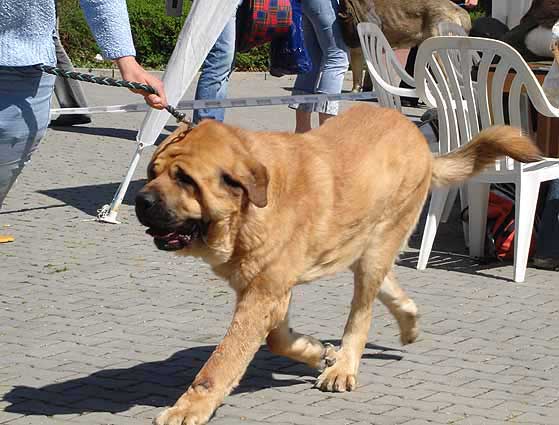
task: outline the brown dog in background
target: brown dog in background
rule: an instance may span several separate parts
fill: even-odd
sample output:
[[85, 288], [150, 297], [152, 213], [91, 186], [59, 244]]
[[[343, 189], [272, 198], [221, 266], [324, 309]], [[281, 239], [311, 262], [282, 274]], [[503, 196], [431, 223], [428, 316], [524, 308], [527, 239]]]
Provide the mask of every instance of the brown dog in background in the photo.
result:
[[[158, 425], [204, 424], [238, 383], [264, 339], [272, 351], [322, 370], [315, 386], [326, 391], [343, 391], [355, 389], [358, 370], [371, 322], [373, 301], [378, 296], [398, 321], [402, 344], [412, 343], [418, 334], [416, 305], [399, 286], [392, 269], [395, 259], [414, 227], [431, 186], [457, 184], [474, 175], [500, 156], [507, 155], [524, 162], [540, 159], [537, 147], [511, 127], [497, 127], [484, 131], [464, 147], [447, 155], [434, 158], [422, 133], [406, 118], [396, 111], [361, 104], [325, 123], [322, 127], [304, 134], [254, 132], [213, 121], [205, 121], [192, 130], [182, 127], [173, 132], [156, 151], [148, 169], [148, 182], [136, 198], [136, 212], [159, 248], [202, 258], [236, 291], [237, 299], [233, 320], [226, 335], [188, 389], [172, 407], [162, 412], [154, 422]], [[340, 349], [325, 345], [316, 339], [293, 331], [288, 325], [288, 311], [291, 291], [294, 286], [349, 268], [354, 272], [354, 294]]]
[[352, 48], [360, 47], [359, 37], [357, 31], [357, 24], [361, 22], [371, 22], [377, 24], [382, 30], [391, 46], [396, 49], [416, 47], [428, 38], [440, 35], [438, 27], [439, 23], [448, 22], [464, 27], [465, 32], [469, 32], [471, 28], [471, 21], [469, 13], [450, 0], [340, 0], [340, 14], [342, 31], [346, 44]]

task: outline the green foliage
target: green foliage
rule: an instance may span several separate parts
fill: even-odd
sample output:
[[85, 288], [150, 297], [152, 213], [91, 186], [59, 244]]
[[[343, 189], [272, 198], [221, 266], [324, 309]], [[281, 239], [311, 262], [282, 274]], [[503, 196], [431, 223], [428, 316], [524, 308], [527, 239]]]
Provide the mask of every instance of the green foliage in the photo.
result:
[[[162, 69], [168, 62], [189, 9], [191, 1], [185, 1], [185, 9], [182, 17], [170, 17], [165, 15], [165, 0], [127, 0], [128, 9], [138, 61], [147, 68]], [[58, 5], [58, 11], [60, 18], [60, 32], [61, 40], [75, 66], [84, 67], [105, 67], [110, 68], [113, 64], [109, 61], [98, 62], [93, 59], [100, 51], [88, 27], [83, 14], [79, 6], [79, 0], [59, 0]], [[236, 69], [240, 70], [255, 71], [268, 69], [268, 58], [269, 46], [263, 46], [246, 53], [241, 53], [237, 55]]]
[[77, 66], [83, 66], [87, 63], [95, 63], [93, 59], [100, 52], [87, 25], [82, 12], [79, 6], [79, 0], [62, 0], [57, 3], [57, 11], [60, 19], [59, 26], [59, 30], [61, 41], [72, 60]]
[[148, 1], [144, 0], [128, 0], [129, 13], [132, 31], [133, 36], [139, 62], [147, 67], [154, 68], [159, 68], [165, 66], [171, 55], [187, 14], [189, 9], [189, 4], [186, 4], [184, 13], [182, 17], [168, 17], [165, 13], [165, 2], [162, 0]]
[[[182, 17], [170, 17], [165, 15], [165, 2], [161, 0], [127, 0], [128, 10], [138, 61], [148, 68], [160, 69], [167, 63], [173, 50], [177, 38], [189, 9], [190, 2], [185, 4], [185, 12]], [[60, 34], [62, 43], [76, 66], [110, 67], [111, 63], [107, 61], [100, 63], [94, 60], [95, 55], [101, 53], [90, 31], [79, 5], [79, 0], [60, 0], [58, 8], [60, 19]]]
[[261, 46], [254, 48], [247, 52], [243, 53], [237, 53], [236, 58], [235, 67], [237, 70], [248, 71], [264, 71], [269, 69], [269, 53], [270, 45], [266, 44]]
[[484, 6], [484, 2], [479, 2], [478, 6], [477, 6], [472, 10], [469, 11], [470, 17], [472, 21], [472, 22], [476, 19], [480, 17], [486, 16], [486, 11]]
[[472, 22], [478, 18], [481, 17], [486, 16], [486, 14], [484, 10], [483, 10], [480, 5], [479, 7], [469, 12], [470, 16]]

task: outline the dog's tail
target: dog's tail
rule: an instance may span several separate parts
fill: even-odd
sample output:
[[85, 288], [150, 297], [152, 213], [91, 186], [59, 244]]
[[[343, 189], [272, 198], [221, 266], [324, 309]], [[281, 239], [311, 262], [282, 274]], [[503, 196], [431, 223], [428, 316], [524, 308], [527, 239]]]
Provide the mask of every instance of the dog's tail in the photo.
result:
[[530, 139], [520, 134], [519, 130], [509, 126], [495, 126], [482, 131], [470, 142], [458, 149], [447, 154], [434, 158], [431, 182], [432, 186], [446, 186], [458, 184], [482, 171], [486, 167], [501, 157], [508, 156], [520, 162], [534, 162], [542, 159], [540, 150]]

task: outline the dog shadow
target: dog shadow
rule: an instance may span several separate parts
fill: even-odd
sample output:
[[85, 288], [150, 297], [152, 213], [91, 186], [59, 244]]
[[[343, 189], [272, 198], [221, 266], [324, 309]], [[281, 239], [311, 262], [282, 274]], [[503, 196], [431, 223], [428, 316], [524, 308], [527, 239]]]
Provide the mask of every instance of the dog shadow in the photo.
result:
[[[165, 360], [143, 363], [127, 368], [104, 369], [86, 376], [37, 388], [26, 386], [16, 386], [3, 396], [3, 401], [11, 404], [3, 409], [7, 412], [27, 415], [39, 415], [82, 414], [88, 412], [99, 412], [116, 413], [126, 411], [136, 405], [145, 405], [155, 407], [165, 407], [173, 404], [182, 394], [214, 350], [216, 346], [202, 346], [178, 351]], [[283, 387], [305, 383], [312, 385], [318, 372], [306, 366], [286, 358], [277, 356], [262, 347], [254, 358], [240, 384], [232, 394], [249, 393], [271, 387]], [[363, 359], [390, 360], [402, 360], [401, 350], [371, 344], [367, 344], [366, 349], [375, 352], [365, 351]], [[333, 340], [328, 342], [337, 345], [341, 342]], [[287, 379], [279, 378], [283, 374]]]

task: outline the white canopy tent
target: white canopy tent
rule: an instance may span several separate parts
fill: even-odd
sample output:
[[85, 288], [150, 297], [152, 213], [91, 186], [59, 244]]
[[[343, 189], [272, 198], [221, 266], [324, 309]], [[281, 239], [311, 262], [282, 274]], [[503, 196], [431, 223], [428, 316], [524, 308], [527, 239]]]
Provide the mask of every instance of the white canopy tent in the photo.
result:
[[[163, 77], [165, 87], [169, 104], [176, 105], [189, 87], [204, 60], [228, 21], [234, 14], [239, 0], [198, 0], [193, 3]], [[145, 145], [152, 145], [156, 141], [169, 117], [168, 111], [162, 110], [150, 110], [146, 115], [139, 132], [137, 140]]]
[[[188, 16], [180, 33], [175, 47], [163, 77], [167, 97], [169, 105], [177, 105], [192, 82], [201, 65], [229, 19], [234, 15], [239, 0], [198, 0], [193, 2]], [[100, 210], [98, 218], [102, 222], [117, 223], [116, 218], [118, 211], [137, 165], [143, 148], [154, 144], [170, 116], [166, 110], [158, 110], [152, 109], [146, 114], [137, 136], [138, 145], [127, 174], [120, 186], [110, 206], [106, 205]]]

